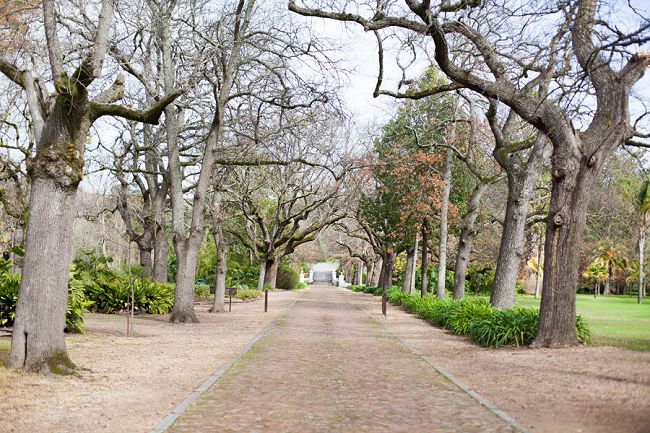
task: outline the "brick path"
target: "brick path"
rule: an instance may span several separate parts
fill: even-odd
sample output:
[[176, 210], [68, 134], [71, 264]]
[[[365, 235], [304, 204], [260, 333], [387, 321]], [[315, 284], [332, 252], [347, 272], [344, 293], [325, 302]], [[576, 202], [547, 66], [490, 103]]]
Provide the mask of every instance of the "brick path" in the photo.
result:
[[342, 432], [511, 432], [515, 430], [464, 393], [389, 335], [359, 307], [369, 301], [369, 297], [331, 287], [312, 287], [305, 292], [283, 319], [224, 375], [180, 416], [167, 431], [172, 432]]

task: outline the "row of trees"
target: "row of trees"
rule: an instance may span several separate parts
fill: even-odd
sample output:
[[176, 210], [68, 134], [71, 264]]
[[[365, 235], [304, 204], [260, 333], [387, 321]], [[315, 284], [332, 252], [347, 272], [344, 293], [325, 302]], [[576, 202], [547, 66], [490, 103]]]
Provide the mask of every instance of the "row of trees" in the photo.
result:
[[[513, 199], [503, 224], [513, 228], [502, 233], [500, 255], [520, 255], [523, 242], [518, 226], [524, 224], [527, 197], [540, 171], [537, 167], [548, 145], [551, 149], [551, 190], [545, 235], [543, 288], [538, 331], [533, 345], [537, 347], [559, 347], [577, 344], [575, 324], [575, 298], [581, 248], [590, 194], [605, 164], [619, 146], [644, 133], [635, 129], [638, 123], [630, 120], [631, 89], [642, 77], [650, 61], [650, 57], [637, 49], [649, 39], [647, 19], [631, 3], [628, 10], [637, 20], [632, 26], [620, 26], [613, 21], [620, 16], [610, 11], [614, 4], [596, 0], [568, 0], [545, 5], [523, 3], [466, 1], [342, 2], [297, 1], [289, 0], [289, 9], [304, 16], [353, 23], [377, 34], [379, 71], [375, 95], [385, 94], [414, 99], [440, 94], [456, 89], [466, 89], [487, 98], [489, 105], [486, 115], [496, 143], [494, 155], [508, 176], [509, 194]], [[424, 89], [398, 92], [382, 90], [384, 51], [382, 42], [387, 34], [399, 38], [411, 51], [432, 59], [449, 81], [432, 83]], [[514, 294], [510, 281], [517, 268], [505, 265], [506, 260], [501, 259], [492, 294], [492, 305], [502, 308], [512, 307]], [[446, 237], [446, 205], [448, 169], [443, 176], [445, 187], [440, 215], [440, 237]], [[511, 126], [519, 122], [530, 124], [531, 132], [523, 136], [513, 133]], [[384, 261], [392, 261], [393, 248], [384, 248]], [[445, 242], [440, 242], [440, 256], [445, 252]], [[520, 149], [526, 149], [524, 158], [517, 154]]]

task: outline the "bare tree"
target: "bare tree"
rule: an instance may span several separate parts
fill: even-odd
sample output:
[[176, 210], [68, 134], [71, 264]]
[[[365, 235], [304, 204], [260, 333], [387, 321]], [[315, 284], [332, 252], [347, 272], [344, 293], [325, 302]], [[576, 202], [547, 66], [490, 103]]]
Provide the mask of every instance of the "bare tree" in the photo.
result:
[[91, 47], [84, 52], [79, 50], [80, 59], [72, 74], [65, 71], [77, 60], [66, 61], [58, 38], [55, 1], [44, 0], [42, 4], [44, 28], [51, 78], [56, 93], [49, 95], [42, 79], [38, 77], [36, 71], [27, 67], [28, 61], [20, 57], [14, 62], [0, 57], [0, 71], [24, 91], [29, 102], [30, 115], [35, 125], [43, 125], [34, 128], [37, 146], [29, 164], [30, 194], [29, 213], [25, 242], [25, 256], [13, 335], [9, 366], [55, 374], [67, 374], [75, 367], [67, 355], [63, 332], [67, 299], [68, 268], [71, 260], [71, 231], [75, 208], [76, 191], [83, 175], [84, 161], [84, 148], [90, 128], [96, 120], [103, 116], [115, 116], [146, 123], [156, 123], [164, 108], [182, 93], [175, 89], [146, 110], [133, 109], [114, 103], [123, 97], [124, 77], [118, 76], [109, 88], [92, 99], [88, 89], [100, 76], [110, 41], [110, 28], [115, 5], [114, 0], [104, 0], [99, 11]]

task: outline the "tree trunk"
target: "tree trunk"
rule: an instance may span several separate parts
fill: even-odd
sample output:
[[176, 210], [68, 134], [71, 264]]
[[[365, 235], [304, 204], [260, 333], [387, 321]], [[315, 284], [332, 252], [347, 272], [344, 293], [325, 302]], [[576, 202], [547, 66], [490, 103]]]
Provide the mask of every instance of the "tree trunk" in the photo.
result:
[[[528, 179], [522, 179], [514, 174], [508, 173], [508, 196], [505, 216], [490, 302], [493, 307], [501, 310], [513, 308], [515, 300], [515, 288], [519, 266], [524, 255], [524, 242], [526, 222], [530, 198], [532, 194], [534, 184]], [[524, 173], [523, 176], [531, 177]]]
[[276, 289], [277, 274], [279, 262], [279, 259], [267, 259], [265, 266], [265, 270], [264, 285], [269, 285], [272, 289]]
[[195, 231], [190, 233], [189, 237], [185, 240], [175, 240], [174, 245], [177, 258], [178, 268], [176, 278], [176, 287], [174, 293], [174, 304], [171, 316], [170, 321], [174, 323], [199, 323], [194, 311], [195, 278], [196, 276], [196, 264], [198, 253], [202, 239], [202, 232]]
[[257, 290], [261, 290], [260, 291], [264, 290], [265, 277], [266, 273], [266, 261], [264, 260], [260, 260], [259, 265], [259, 273]]
[[644, 251], [645, 245], [646, 227], [642, 224], [640, 228], [637, 246], [637, 250], [639, 259], [639, 278], [638, 299], [638, 303], [641, 304], [643, 299], [644, 273]]
[[356, 285], [362, 285], [363, 279], [362, 275], [363, 273], [363, 264], [360, 260], [357, 264], [356, 269], [354, 283]]
[[409, 279], [410, 279], [409, 292], [410, 296], [414, 294], [416, 289], [415, 287], [416, 283], [415, 282], [416, 278], [417, 266], [417, 260], [419, 244], [419, 232], [416, 232], [415, 237], [413, 248], [413, 253], [411, 273]]
[[209, 311], [212, 312], [224, 312], [227, 265], [227, 246], [223, 238], [223, 234], [219, 226], [219, 232], [214, 234], [217, 251], [216, 271], [215, 288], [215, 295], [213, 305]]
[[426, 297], [428, 288], [427, 263], [428, 265], [428, 233], [427, 229], [423, 225], [422, 232], [422, 242], [421, 265], [421, 285], [420, 289], [422, 298]]
[[577, 152], [570, 152], [570, 146], [559, 148], [555, 146], [553, 157], [552, 186], [549, 214], [547, 225], [544, 258], [545, 270], [544, 274], [539, 323], [533, 347], [563, 347], [577, 344], [575, 301], [580, 249], [586, 221], [588, 198], [598, 172], [603, 163], [604, 159], [597, 163], [583, 157]]
[[541, 280], [542, 266], [542, 245], [541, 233], [540, 238], [538, 242], [537, 255], [537, 270], [536, 274], [535, 295], [535, 299], [539, 298], [541, 286]]
[[386, 290], [391, 289], [392, 285], [393, 274], [395, 257], [395, 253], [388, 253], [384, 259], [382, 265], [382, 277], [380, 283], [380, 287]]
[[607, 273], [607, 277], [605, 281], [604, 291], [604, 295], [610, 295], [611, 293], [611, 289], [610, 284], [612, 276], [612, 268], [611, 261], [608, 261]]
[[402, 286], [402, 292], [406, 293], [410, 293], [411, 289], [410, 285], [411, 281], [411, 275], [413, 267], [413, 259], [414, 251], [411, 249], [407, 251], [407, 256], [404, 274]]
[[476, 220], [480, 212], [480, 203], [482, 196], [487, 189], [488, 185], [480, 181], [474, 189], [469, 200], [468, 209], [461, 221], [461, 230], [455, 268], [454, 281], [453, 299], [458, 300], [463, 299], [465, 290], [465, 282], [473, 240], [477, 232], [475, 225]]
[[152, 260], [151, 253], [152, 251], [150, 247], [139, 246], [139, 262], [141, 269], [142, 267], [143, 272], [147, 278], [151, 278], [152, 274]]
[[370, 285], [374, 287], [379, 287], [381, 278], [381, 271], [383, 268], [383, 259], [379, 258], [378, 262], [374, 263], [374, 270], [372, 280], [370, 281]]
[[28, 173], [31, 187], [25, 241], [25, 254], [12, 337], [12, 343], [8, 366], [51, 374], [70, 374], [75, 367], [67, 355], [64, 332], [67, 303], [69, 267], [72, 259], [72, 230], [76, 207], [76, 193], [83, 175], [84, 161], [83, 157], [85, 141], [92, 122], [88, 114], [88, 100], [84, 87], [77, 83], [71, 83], [70, 94], [58, 94], [53, 109], [47, 120], [36, 148], [36, 154], [28, 163]]
[[453, 153], [451, 149], [447, 149], [445, 159], [445, 169], [443, 177], [444, 186], [442, 199], [442, 203], [440, 211], [440, 227], [438, 265], [437, 298], [442, 300], [445, 296], [446, 265], [447, 251], [448, 225], [448, 215], [449, 199], [452, 181], [451, 176], [453, 161]]
[[159, 227], [156, 231], [154, 238], [154, 244], [153, 242], [154, 252], [153, 277], [156, 282], [165, 283], [168, 281], [168, 243], [164, 227]]
[[65, 320], [68, 292], [68, 271], [72, 256], [72, 223], [75, 212], [76, 188], [63, 190], [53, 179], [44, 176], [32, 178], [28, 219], [25, 242], [25, 256], [13, 330], [11, 351], [8, 366], [48, 374], [69, 374], [75, 367], [68, 357], [64, 335]]
[[378, 282], [377, 287], [382, 288], [386, 287], [385, 286], [386, 270], [385, 265], [386, 261], [384, 260], [383, 259], [381, 265], [380, 269]]

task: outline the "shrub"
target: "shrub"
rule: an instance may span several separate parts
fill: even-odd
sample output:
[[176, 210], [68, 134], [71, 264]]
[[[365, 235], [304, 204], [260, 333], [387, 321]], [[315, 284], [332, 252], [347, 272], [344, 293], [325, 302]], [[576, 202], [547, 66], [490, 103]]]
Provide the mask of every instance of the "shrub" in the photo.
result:
[[238, 289], [237, 293], [234, 297], [238, 299], [244, 300], [251, 299], [255, 299], [259, 297], [263, 294], [263, 292], [255, 289], [241, 288], [239, 289]]
[[591, 341], [591, 333], [589, 328], [586, 322], [582, 316], [578, 315], [576, 317], [576, 324], [578, 341], [582, 344], [589, 344]]
[[494, 310], [489, 314], [483, 315], [470, 323], [468, 335], [470, 340], [482, 346], [497, 347], [508, 345], [520, 346], [529, 344], [533, 339], [536, 333], [539, 316], [539, 311], [537, 310], [522, 308], [515, 308], [508, 310]]
[[214, 295], [210, 292], [210, 287], [209, 285], [201, 284], [196, 284], [195, 287], [195, 299], [200, 300], [207, 300], [211, 299]]
[[[424, 298], [414, 295], [405, 294], [398, 289], [392, 288], [387, 294], [388, 301], [396, 305], [401, 306], [406, 310], [433, 324], [450, 330], [459, 335], [467, 335], [471, 341], [479, 345], [493, 347], [526, 345], [531, 343], [537, 331], [539, 316], [539, 310], [519, 307], [503, 311], [493, 309], [485, 298], [468, 298], [458, 301], [447, 299], [440, 300], [431, 295]], [[588, 344], [590, 340], [590, 332], [585, 320], [580, 316], [576, 316], [576, 326], [578, 341], [582, 344]], [[352, 290], [363, 291], [363, 286], [349, 286]]]
[[228, 287], [239, 287], [256, 288], [257, 286], [259, 275], [259, 266], [250, 266], [244, 265], [237, 261], [228, 259], [228, 265], [226, 279], [226, 283]]
[[304, 282], [299, 282], [297, 286], [297, 290], [301, 290], [304, 289], [308, 287], [308, 284]]
[[[20, 284], [20, 275], [10, 273], [11, 262], [0, 258], [0, 326], [12, 326], [15, 318], [15, 312]], [[68, 332], [79, 333], [84, 333], [83, 313], [93, 303], [86, 298], [83, 290], [83, 286], [71, 276], [69, 280], [68, 293], [68, 302], [66, 312], [65, 330]]]
[[473, 321], [492, 313], [492, 309], [486, 299], [482, 298], [467, 298], [454, 304], [458, 306], [454, 310], [450, 311], [450, 316], [447, 321], [447, 327], [452, 330], [457, 334], [463, 335], [468, 333], [470, 325]]
[[0, 326], [12, 326], [15, 316], [15, 311], [20, 283], [20, 275], [11, 274], [7, 271], [10, 267], [10, 262], [6, 260], [0, 259]]
[[280, 263], [277, 271], [276, 288], [286, 290], [296, 290], [299, 280], [299, 274], [287, 264]]
[[68, 301], [66, 313], [65, 331], [75, 333], [82, 333], [85, 331], [83, 318], [83, 314], [93, 302], [85, 297], [83, 285], [77, 280], [75, 280], [70, 274], [68, 288]]

